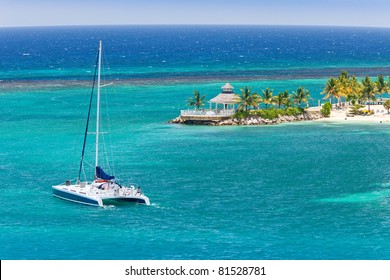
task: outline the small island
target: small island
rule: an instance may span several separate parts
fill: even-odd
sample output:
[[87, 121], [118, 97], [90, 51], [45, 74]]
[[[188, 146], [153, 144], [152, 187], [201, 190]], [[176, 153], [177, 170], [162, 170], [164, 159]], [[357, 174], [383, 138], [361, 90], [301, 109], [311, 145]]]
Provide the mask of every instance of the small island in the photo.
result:
[[[240, 94], [234, 93], [234, 88], [227, 82], [222, 88], [222, 92], [208, 101], [209, 109], [201, 108], [204, 104], [205, 95], [201, 96], [200, 91], [195, 91], [192, 97], [187, 100], [187, 105], [194, 109], [181, 110], [180, 116], [168, 122], [171, 123], [221, 126], [226, 125], [263, 125], [278, 124], [287, 122], [308, 121], [327, 119], [335, 121], [357, 120], [362, 121], [390, 122], [390, 99], [381, 98], [390, 91], [390, 76], [388, 82], [381, 75], [374, 82], [368, 75], [360, 82], [344, 70], [339, 77], [329, 79], [321, 94], [325, 95], [323, 99], [330, 100], [322, 105], [320, 99], [317, 107], [309, 107], [310, 94], [308, 90], [301, 86], [290, 94], [288, 90], [281, 92], [276, 96], [271, 88], [262, 89], [261, 94], [252, 92], [251, 88], [246, 86], [240, 89]], [[337, 99], [336, 103], [332, 104], [333, 99]]]

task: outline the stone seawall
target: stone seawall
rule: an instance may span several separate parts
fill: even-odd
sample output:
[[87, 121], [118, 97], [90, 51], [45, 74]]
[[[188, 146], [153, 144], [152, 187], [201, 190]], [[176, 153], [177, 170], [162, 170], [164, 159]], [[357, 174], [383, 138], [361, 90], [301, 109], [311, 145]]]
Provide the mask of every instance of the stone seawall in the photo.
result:
[[279, 116], [278, 118], [270, 120], [268, 119], [264, 119], [260, 117], [256, 116], [250, 116], [246, 118], [242, 119], [232, 118], [231, 119], [215, 121], [211, 120], [183, 120], [180, 116], [174, 119], [169, 121], [169, 123], [173, 123], [195, 125], [206, 125], [221, 126], [228, 125], [232, 126], [237, 125], [270, 125], [291, 122], [306, 121], [315, 120], [323, 118], [322, 114], [319, 112], [306, 112], [296, 116]]

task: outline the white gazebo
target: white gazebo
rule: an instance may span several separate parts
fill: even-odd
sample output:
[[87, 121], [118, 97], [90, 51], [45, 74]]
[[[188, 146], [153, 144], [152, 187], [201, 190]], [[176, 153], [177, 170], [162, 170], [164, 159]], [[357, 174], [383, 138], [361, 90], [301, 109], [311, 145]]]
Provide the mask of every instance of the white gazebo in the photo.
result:
[[[235, 104], [240, 102], [239, 96], [233, 92], [233, 87], [227, 82], [222, 88], [222, 92], [213, 98], [209, 101], [210, 105], [210, 110], [189, 110], [191, 109], [185, 110], [181, 110], [181, 118], [187, 121], [208, 121], [212, 120], [214, 121], [219, 120], [226, 119], [232, 116], [235, 112]], [[218, 104], [224, 105], [222, 109], [218, 108]], [[215, 104], [215, 109], [211, 108], [213, 103]]]
[[235, 110], [235, 104], [239, 103], [239, 96], [233, 92], [233, 86], [232, 86], [228, 83], [226, 83], [222, 88], [222, 92], [215, 97], [213, 98], [209, 101], [210, 105], [210, 110], [212, 110], [212, 103], [215, 103], [215, 109], [218, 110], [218, 104], [222, 104], [223, 106], [223, 110]]

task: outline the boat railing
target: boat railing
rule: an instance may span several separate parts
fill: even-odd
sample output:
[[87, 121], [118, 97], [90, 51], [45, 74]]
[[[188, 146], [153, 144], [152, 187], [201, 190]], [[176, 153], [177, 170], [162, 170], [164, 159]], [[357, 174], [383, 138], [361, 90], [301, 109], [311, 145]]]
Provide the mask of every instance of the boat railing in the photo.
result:
[[226, 117], [228, 116], [232, 116], [236, 111], [231, 109], [227, 110], [193, 110], [190, 109], [186, 110], [181, 110], [181, 116], [208, 116], [212, 117], [213, 116], [222, 116]]

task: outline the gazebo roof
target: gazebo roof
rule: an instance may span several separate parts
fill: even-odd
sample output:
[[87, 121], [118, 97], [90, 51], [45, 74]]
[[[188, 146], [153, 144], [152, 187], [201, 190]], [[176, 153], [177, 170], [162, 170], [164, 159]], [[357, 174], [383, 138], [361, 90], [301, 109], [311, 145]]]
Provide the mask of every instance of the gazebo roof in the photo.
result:
[[223, 86], [222, 87], [223, 92], [232, 92], [234, 88], [233, 89], [233, 85], [232, 87], [229, 83], [227, 83]]
[[239, 102], [239, 97], [237, 94], [221, 93], [220, 94], [210, 100], [209, 102], [213, 103], [224, 104], [235, 104]]

